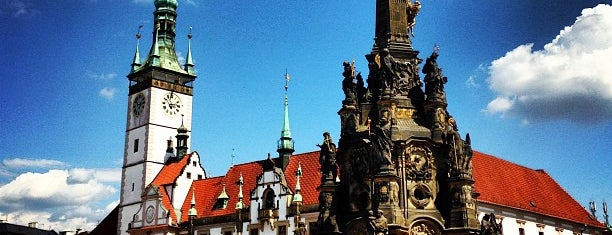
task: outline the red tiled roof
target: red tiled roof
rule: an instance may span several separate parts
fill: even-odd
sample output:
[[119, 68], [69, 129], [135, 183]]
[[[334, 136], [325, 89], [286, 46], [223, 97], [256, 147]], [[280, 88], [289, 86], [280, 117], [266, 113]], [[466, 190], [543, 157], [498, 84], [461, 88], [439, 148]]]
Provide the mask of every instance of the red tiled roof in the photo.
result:
[[317, 188], [320, 184], [321, 178], [319, 159], [319, 151], [315, 151], [292, 156], [290, 161], [286, 168], [284, 173], [289, 187], [292, 191], [295, 191], [296, 179], [295, 174], [298, 168], [298, 165], [301, 165], [303, 174], [300, 180], [301, 191], [300, 193], [303, 198], [303, 204], [306, 205], [318, 204], [318, 194]]
[[[193, 191], [195, 190], [196, 202], [196, 208], [198, 212], [198, 217], [207, 217], [212, 216], [227, 215], [236, 213], [235, 206], [238, 201], [239, 186], [237, 184], [241, 173], [243, 177], [243, 201], [247, 207], [250, 205], [250, 193], [257, 183], [257, 178], [263, 171], [264, 160], [261, 161], [252, 162], [232, 166], [228, 171], [225, 176], [210, 178], [194, 181], [187, 197], [182, 207], [183, 214], [182, 218], [183, 222], [187, 220], [187, 216], [185, 212], [189, 210]], [[321, 175], [319, 171], [319, 162], [318, 164], [319, 151], [294, 155], [291, 157], [284, 173], [289, 188], [294, 192], [296, 180], [295, 173], [300, 163], [302, 167], [303, 175], [300, 181], [304, 205], [318, 204], [318, 192], [316, 188], [319, 184]], [[223, 188], [225, 186], [229, 200], [226, 209], [213, 209], [215, 203]]]
[[534, 170], [493, 156], [478, 152], [474, 152], [473, 164], [475, 185], [475, 190], [480, 193], [478, 200], [482, 202], [528, 211], [540, 214], [599, 227], [604, 227], [603, 225], [590, 217], [588, 212], [551, 177], [543, 170]]
[[161, 170], [155, 178], [152, 183], [153, 187], [159, 187], [159, 193], [161, 197], [161, 202], [165, 209], [169, 211], [171, 220], [178, 223], [181, 222], [177, 220], [177, 216], [170, 200], [170, 198], [164, 186], [170, 184], [174, 184], [176, 180], [180, 175], [190, 161], [192, 154], [188, 154], [179, 160], [170, 160], [166, 164]]
[[169, 196], [165, 188], [166, 187], [159, 187], [159, 193], [161, 197], [161, 201], [164, 208], [169, 211], [170, 215], [170, 219], [171, 218], [173, 222], [179, 222], [181, 221], [177, 221], [177, 216], [173, 207], [170, 201]]
[[[588, 212], [543, 170], [534, 170], [479, 152], [474, 152], [473, 166], [476, 191], [480, 193], [479, 201], [483, 202], [527, 211], [553, 217], [599, 227], [604, 227], [601, 223], [591, 219]], [[198, 217], [205, 217], [234, 214], [238, 191], [237, 182], [242, 172], [244, 181], [243, 192], [245, 206], [250, 204], [250, 192], [256, 185], [256, 179], [262, 172], [263, 160], [232, 166], [224, 176], [194, 181], [182, 209], [183, 213], [182, 220], [186, 221], [193, 191], [195, 190], [196, 206]], [[300, 181], [304, 205], [313, 205], [318, 203], [318, 193], [316, 189], [319, 185], [321, 175], [318, 162], [319, 152], [315, 151], [301, 154], [293, 155], [284, 173], [289, 187], [293, 192], [296, 181], [295, 172], [300, 164], [304, 174]], [[213, 210], [214, 205], [224, 185], [227, 194], [230, 198], [226, 208]]]
[[170, 160], [166, 164], [158, 174], [152, 183], [157, 186], [161, 186], [171, 184], [173, 184], [177, 178], [182, 172], [186, 166], [190, 161], [192, 154], [188, 154], [179, 160], [173, 160], [175, 161]]
[[[250, 190], [254, 188], [257, 178], [262, 172], [262, 161], [254, 162], [236, 165], [232, 166], [228, 171], [225, 176], [210, 178], [194, 181], [187, 198], [182, 207], [184, 212], [189, 210], [191, 202], [192, 192], [195, 191], [196, 197], [196, 208], [198, 213], [198, 217], [206, 217], [211, 216], [226, 215], [235, 213], [235, 206], [238, 201], [238, 196], [239, 188], [237, 184], [241, 173], [243, 177], [243, 201], [246, 205], [250, 205]], [[217, 199], [223, 189], [225, 185], [227, 195], [230, 197], [226, 208], [222, 209], [213, 209]], [[182, 220], [187, 221], [187, 215], [183, 212]]]

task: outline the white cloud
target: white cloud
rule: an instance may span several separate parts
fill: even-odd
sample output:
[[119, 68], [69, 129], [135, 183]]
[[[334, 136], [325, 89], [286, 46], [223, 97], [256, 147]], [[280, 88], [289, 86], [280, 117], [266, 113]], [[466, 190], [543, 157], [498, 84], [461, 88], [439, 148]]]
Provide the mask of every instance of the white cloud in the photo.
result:
[[98, 80], [112, 80], [117, 77], [117, 73], [112, 73], [114, 72], [108, 73], [95, 73], [91, 71], [87, 71], [86, 74], [89, 78], [92, 78]]
[[117, 185], [121, 178], [121, 168], [113, 169], [109, 168], [93, 169], [77, 168], [68, 170], [49, 170], [45, 173], [37, 173], [29, 172], [18, 174], [8, 170], [62, 167], [67, 167], [65, 163], [59, 161], [43, 159], [27, 159], [15, 158], [3, 160], [0, 169], [3, 177], [12, 178], [10, 182], [0, 186], [0, 210], [4, 219], [6, 215], [11, 223], [25, 225], [33, 221], [38, 222], [38, 228], [51, 229], [58, 231], [73, 231], [77, 228], [91, 230], [118, 204], [117, 200], [110, 202], [105, 202], [109, 197], [113, 197], [118, 190], [111, 185]]
[[70, 177], [67, 179], [72, 182], [87, 182], [91, 180], [95, 180], [99, 182], [105, 182], [109, 183], [114, 182], [120, 182], [122, 173], [120, 168], [98, 169], [92, 169], [77, 168], [69, 170]]
[[15, 158], [11, 159], [3, 159], [2, 164], [8, 168], [22, 169], [25, 168], [44, 168], [46, 169], [56, 167], [64, 167], [67, 165], [66, 164], [60, 161], [55, 160], [43, 159], [30, 159]]
[[523, 119], [523, 123], [530, 123], [534, 121], [559, 120], [568, 120], [580, 123], [595, 123], [610, 120], [612, 116], [612, 67], [610, 63], [612, 59], [612, 6], [602, 4], [592, 8], [584, 9], [573, 25], [564, 28], [554, 40], [544, 46], [543, 50], [533, 51], [533, 44], [522, 45], [509, 52], [504, 56], [492, 62], [489, 68], [489, 87], [497, 94], [496, 98], [489, 103], [485, 111], [489, 113], [513, 116]]
[[17, 224], [26, 224], [33, 221], [39, 222], [39, 228], [52, 228], [57, 231], [72, 230], [79, 228], [90, 230], [117, 205], [118, 201], [100, 205], [98, 209], [93, 207], [106, 199], [115, 195], [117, 189], [106, 183], [114, 183], [119, 182], [121, 175], [121, 169], [88, 169], [78, 168], [69, 170], [50, 170], [45, 173], [35, 173], [29, 172], [23, 173], [7, 184], [0, 186], [0, 211], [8, 215], [10, 221]]
[[186, 60], [187, 59], [183, 56], [182, 52], [178, 51], [177, 52], [177, 58], [180, 65], [184, 65]]
[[30, 1], [26, 0], [4, 0], [0, 6], [0, 16], [7, 14], [13, 18], [24, 18], [28, 19], [40, 14], [40, 10], [36, 9]]
[[474, 75], [470, 75], [466, 81], [465, 82], [466, 86], [470, 88], [480, 87], [479, 86], [479, 85], [476, 79], [476, 76]]
[[100, 96], [108, 100], [113, 100], [116, 93], [117, 93], [117, 89], [116, 88], [106, 87], [104, 88], [102, 88], [99, 93]]

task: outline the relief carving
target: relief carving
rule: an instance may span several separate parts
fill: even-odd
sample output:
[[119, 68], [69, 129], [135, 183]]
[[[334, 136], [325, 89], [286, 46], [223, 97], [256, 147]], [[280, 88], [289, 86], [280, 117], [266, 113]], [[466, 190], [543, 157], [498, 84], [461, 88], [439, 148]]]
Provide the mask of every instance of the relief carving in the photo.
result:
[[406, 150], [408, 154], [408, 158], [406, 162], [406, 167], [407, 175], [410, 179], [415, 180], [427, 180], [431, 179], [432, 175], [433, 155], [432, 151], [428, 148], [424, 147], [411, 146]]

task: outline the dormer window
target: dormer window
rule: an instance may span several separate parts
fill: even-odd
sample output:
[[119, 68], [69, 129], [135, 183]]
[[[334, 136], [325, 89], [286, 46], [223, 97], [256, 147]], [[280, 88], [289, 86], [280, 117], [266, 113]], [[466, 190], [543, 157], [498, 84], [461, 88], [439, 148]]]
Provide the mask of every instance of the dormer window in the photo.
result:
[[264, 192], [263, 197], [263, 208], [261, 209], [274, 209], [275, 207], [275, 195], [273, 190], [272, 189], [268, 189]]
[[229, 196], [227, 194], [224, 186], [222, 191], [221, 193], [218, 197], [216, 202], [214, 206], [214, 210], [221, 209], [225, 209], [227, 206], [229, 200]]

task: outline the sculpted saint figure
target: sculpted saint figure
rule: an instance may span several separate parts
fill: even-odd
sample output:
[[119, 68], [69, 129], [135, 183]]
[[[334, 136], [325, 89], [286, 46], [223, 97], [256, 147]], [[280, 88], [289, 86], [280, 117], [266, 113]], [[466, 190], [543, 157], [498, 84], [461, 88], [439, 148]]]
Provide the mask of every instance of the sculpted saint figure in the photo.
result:
[[421, 4], [419, 1], [415, 1], [414, 5], [411, 1], [408, 1], [406, 9], [407, 17], [407, 23], [408, 29], [407, 29], [409, 34], [414, 37], [414, 34], [413, 29], [416, 24], [416, 17], [421, 8]]
[[334, 144], [329, 132], [323, 133], [324, 140], [321, 145], [316, 145], [321, 148], [319, 161], [321, 166], [322, 177], [325, 178], [323, 179], [332, 177], [333, 180], [335, 180], [337, 176], [336, 152], [336, 145]]

